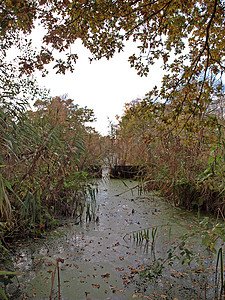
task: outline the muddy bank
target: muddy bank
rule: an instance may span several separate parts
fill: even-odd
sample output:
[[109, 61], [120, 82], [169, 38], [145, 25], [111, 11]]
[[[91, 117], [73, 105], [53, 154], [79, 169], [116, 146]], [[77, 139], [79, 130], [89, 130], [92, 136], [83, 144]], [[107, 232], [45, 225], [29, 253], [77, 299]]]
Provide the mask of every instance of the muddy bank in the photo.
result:
[[[149, 299], [199, 299], [205, 299], [205, 292], [208, 299], [215, 299], [214, 287], [215, 257], [204, 251], [201, 255], [201, 263], [193, 261], [190, 266], [184, 265], [177, 261], [171, 266], [166, 262], [161, 276], [154, 278], [150, 281], [140, 280], [140, 273], [146, 266], [166, 257], [169, 249], [179, 242], [178, 236], [192, 231], [194, 226], [198, 221], [194, 215], [172, 207], [167, 203], [152, 194], [138, 195], [137, 189], [131, 189], [136, 186], [138, 182], [127, 180], [101, 180], [99, 184], [99, 192], [96, 199], [97, 222], [93, 222], [76, 225], [73, 219], [67, 220], [65, 224], [53, 232], [45, 240], [28, 241], [24, 243], [18, 242], [13, 260], [14, 270], [26, 273], [13, 279], [11, 284], [6, 287], [11, 299], [49, 299], [52, 281], [52, 275], [55, 268], [53, 260], [61, 259], [60, 265], [60, 285], [61, 299], [130, 299], [134, 298]], [[148, 228], [157, 228], [154, 249], [151, 249], [151, 240], [147, 246], [143, 243], [137, 243], [133, 238], [133, 233]], [[193, 237], [190, 243], [191, 249], [200, 252], [204, 249], [199, 242], [199, 237]], [[56, 276], [53, 288], [52, 299], [57, 299], [58, 286]]]

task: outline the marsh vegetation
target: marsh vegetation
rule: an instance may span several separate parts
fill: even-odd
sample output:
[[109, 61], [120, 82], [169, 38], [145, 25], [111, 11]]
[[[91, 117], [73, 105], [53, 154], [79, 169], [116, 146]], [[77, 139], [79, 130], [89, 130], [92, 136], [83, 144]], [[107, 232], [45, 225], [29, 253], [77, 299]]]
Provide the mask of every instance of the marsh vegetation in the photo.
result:
[[[222, 299], [224, 290], [223, 242], [224, 238], [225, 194], [225, 175], [224, 66], [225, 49], [224, 38], [225, 11], [223, 1], [197, 1], [148, 1], [144, 0], [130, 1], [73, 1], [33, 0], [13, 1], [3, 0], [0, 4], [0, 188], [0, 246], [1, 262], [5, 262], [12, 246], [18, 239], [43, 238], [65, 218], [73, 218], [76, 226], [100, 221], [96, 199], [98, 188], [94, 179], [103, 165], [110, 167], [123, 165], [135, 169], [138, 190], [142, 192], [154, 192], [175, 209], [184, 209], [197, 215], [199, 219], [203, 213], [209, 213], [208, 218], [200, 221], [201, 233], [193, 232], [202, 236], [204, 247], [216, 255], [215, 272], [219, 280], [217, 297]], [[78, 38], [90, 52], [90, 61], [105, 58], [110, 59], [115, 53], [123, 50], [127, 40], [133, 40], [139, 53], [131, 54], [128, 60], [140, 76], [146, 76], [150, 71], [150, 67], [158, 59], [164, 71], [163, 80], [141, 99], [126, 103], [123, 115], [119, 117], [117, 126], [112, 124], [108, 136], [102, 136], [89, 125], [95, 120], [93, 111], [86, 107], [80, 107], [71, 99], [66, 96], [51, 96], [49, 92], [39, 87], [34, 75], [38, 72], [45, 77], [50, 67], [58, 74], [64, 74], [68, 71], [73, 72], [78, 56], [70, 50]], [[167, 255], [160, 259], [155, 257], [143, 271], [148, 279], [163, 274], [164, 267], [174, 260], [193, 263], [198, 258], [185, 242], [193, 233], [184, 233], [182, 240], [168, 249]], [[160, 233], [157, 227], [130, 228], [130, 239], [140, 246], [151, 242], [152, 250]], [[39, 48], [34, 49], [31, 34], [35, 26], [43, 30]], [[53, 282], [59, 275], [60, 256], [50, 260], [54, 266], [51, 290], [53, 294]], [[0, 274], [4, 281], [7, 276], [19, 275], [17, 271], [3, 269]], [[203, 281], [197, 298], [207, 293], [207, 284]], [[7, 299], [7, 292], [4, 284], [0, 291], [3, 298]], [[143, 216], [149, 212], [142, 209]], [[61, 293], [59, 285], [58, 299]]]

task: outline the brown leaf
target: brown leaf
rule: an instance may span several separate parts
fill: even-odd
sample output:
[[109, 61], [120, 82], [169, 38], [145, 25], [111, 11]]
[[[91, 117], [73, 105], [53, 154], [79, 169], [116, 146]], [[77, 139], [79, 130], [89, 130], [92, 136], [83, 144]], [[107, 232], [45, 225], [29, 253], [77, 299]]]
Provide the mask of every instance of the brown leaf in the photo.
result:
[[123, 284], [126, 285], [130, 283], [130, 281], [131, 280], [127, 279], [123, 281]]
[[98, 284], [92, 284], [93, 288], [100, 288], [100, 285]]
[[118, 266], [117, 268], [114, 269], [118, 272], [119, 271], [124, 271], [124, 268], [122, 267], [119, 268]]
[[116, 244], [111, 247], [114, 247], [119, 246], [121, 244], [118, 242], [116, 243], [114, 243]]
[[175, 278], [180, 278], [181, 276], [181, 274], [180, 273], [174, 274], [176, 273], [171, 273], [171, 276]]
[[111, 274], [107, 273], [100, 276], [103, 278], [107, 277], [107, 278], [111, 276], [109, 275]]
[[46, 272], [51, 273], [52, 273], [52, 270], [50, 269]]

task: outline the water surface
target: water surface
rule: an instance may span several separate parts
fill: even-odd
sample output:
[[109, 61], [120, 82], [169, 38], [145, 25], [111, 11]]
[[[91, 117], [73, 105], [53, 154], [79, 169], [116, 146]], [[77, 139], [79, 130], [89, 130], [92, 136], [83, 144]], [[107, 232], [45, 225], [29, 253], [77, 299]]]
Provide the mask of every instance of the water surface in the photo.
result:
[[[64, 225], [56, 229], [48, 238], [31, 242], [17, 244], [17, 252], [14, 258], [14, 266], [17, 271], [25, 272], [26, 275], [18, 276], [19, 285], [8, 285], [8, 293], [17, 294], [13, 299], [49, 299], [53, 272], [55, 267], [50, 258], [56, 259], [61, 258], [64, 262], [60, 264], [61, 299], [131, 299], [135, 298], [148, 299], [199, 299], [204, 299], [207, 292], [207, 299], [214, 299], [214, 284], [215, 258], [204, 251], [202, 255], [202, 266], [204, 270], [200, 269], [198, 264], [194, 262], [189, 266], [182, 265], [176, 261], [171, 267], [166, 263], [162, 276], [157, 277], [150, 281], [144, 282], [140, 280], [139, 273], [147, 265], [153, 263], [157, 258], [164, 259], [167, 255], [167, 250], [177, 243], [180, 235], [191, 231], [198, 220], [192, 213], [184, 212], [180, 209], [176, 209], [152, 193], [142, 195], [138, 195], [138, 189], [131, 189], [136, 186], [138, 182], [127, 180], [103, 180], [99, 182], [98, 193], [96, 197], [96, 212], [95, 221], [76, 225], [74, 219], [67, 219]], [[151, 251], [151, 244], [137, 243], [133, 240], [133, 232], [149, 228], [149, 232], [157, 227], [154, 251]], [[196, 251], [203, 251], [199, 242], [199, 237], [192, 239], [190, 247]], [[57, 299], [57, 278], [55, 278], [53, 293], [53, 299]], [[204, 292], [200, 292], [205, 285]]]

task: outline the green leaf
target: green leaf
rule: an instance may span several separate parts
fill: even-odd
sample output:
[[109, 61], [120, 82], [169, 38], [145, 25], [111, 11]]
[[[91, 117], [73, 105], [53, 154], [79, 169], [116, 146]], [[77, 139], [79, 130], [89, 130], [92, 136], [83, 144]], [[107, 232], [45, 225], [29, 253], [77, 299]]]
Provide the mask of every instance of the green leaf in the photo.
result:
[[5, 300], [8, 300], [8, 298], [5, 293], [0, 286], [0, 293], [3, 297]]

